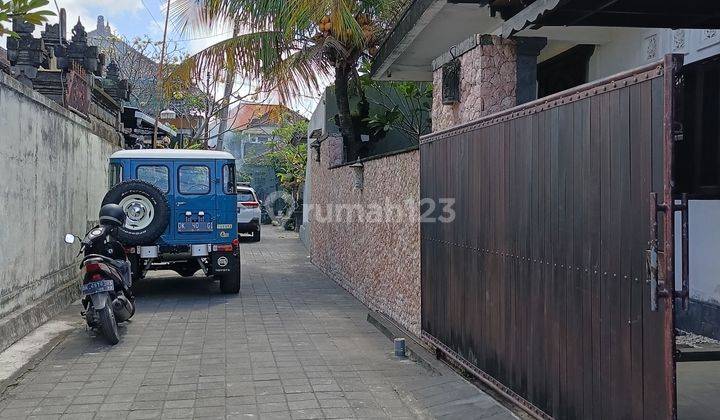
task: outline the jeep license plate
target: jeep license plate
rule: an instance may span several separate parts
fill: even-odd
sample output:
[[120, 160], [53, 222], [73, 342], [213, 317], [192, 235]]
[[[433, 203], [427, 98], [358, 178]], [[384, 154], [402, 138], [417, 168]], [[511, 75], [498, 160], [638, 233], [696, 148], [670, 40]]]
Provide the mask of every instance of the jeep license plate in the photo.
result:
[[112, 280], [101, 280], [99, 281], [93, 281], [82, 285], [81, 290], [83, 295], [89, 295], [98, 293], [103, 292], [114, 291], [114, 284]]
[[213, 222], [178, 222], [178, 232], [213, 232]]

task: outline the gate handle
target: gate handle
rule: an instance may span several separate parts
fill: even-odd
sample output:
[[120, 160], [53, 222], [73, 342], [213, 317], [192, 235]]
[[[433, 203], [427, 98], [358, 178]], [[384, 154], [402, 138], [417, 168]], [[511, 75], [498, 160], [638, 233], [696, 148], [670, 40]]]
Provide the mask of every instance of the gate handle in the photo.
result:
[[650, 286], [650, 308], [652, 312], [658, 310], [658, 260], [658, 220], [657, 213], [661, 210], [657, 203], [657, 193], [651, 191], [650, 196], [650, 234], [649, 249], [646, 256], [646, 265], [648, 273], [648, 282]]
[[689, 294], [689, 210], [687, 193], [682, 193], [681, 204], [674, 206], [674, 211], [681, 211], [681, 258], [682, 268], [681, 281], [682, 286], [681, 290], [674, 293], [675, 297], [680, 297], [682, 300], [682, 309], [687, 312], [688, 308]]
[[[657, 193], [653, 192], [650, 195], [650, 240], [646, 258], [646, 264], [648, 275], [648, 282], [650, 286], [650, 308], [652, 312], [658, 310], [658, 297], [664, 297], [681, 298], [683, 311], [688, 309], [689, 291], [689, 210], [687, 193], [682, 193], [681, 204], [672, 204], [672, 212], [668, 212], [669, 205], [657, 203]], [[674, 211], [681, 211], [681, 261], [682, 265], [681, 280], [681, 290], [675, 290], [674, 279], [665, 279], [661, 282], [658, 277], [664, 267], [660, 267], [658, 245], [658, 221], [657, 212], [665, 212], [667, 217], [674, 217]]]

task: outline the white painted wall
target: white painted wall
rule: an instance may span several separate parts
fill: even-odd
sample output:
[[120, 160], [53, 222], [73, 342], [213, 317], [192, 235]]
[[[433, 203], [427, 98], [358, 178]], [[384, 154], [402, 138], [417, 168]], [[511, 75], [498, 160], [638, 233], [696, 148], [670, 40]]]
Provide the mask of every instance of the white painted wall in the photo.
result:
[[[720, 200], [690, 200], [689, 205], [689, 262], [690, 296], [696, 299], [720, 304]], [[675, 262], [676, 282], [676, 287], [679, 291], [681, 284], [681, 235], [680, 214], [677, 212], [675, 219], [675, 236], [676, 258]]]
[[691, 63], [720, 53], [720, 30], [692, 30], [684, 29], [680, 30], [658, 29], [633, 29], [631, 30], [614, 30], [613, 35], [609, 41], [598, 44], [590, 61], [589, 72], [589, 80], [595, 80], [609, 76], [613, 74], [659, 60], [667, 53], [685, 53], [685, 63]]
[[326, 116], [326, 96], [324, 92], [308, 123], [307, 142], [307, 160], [305, 182], [303, 188], [303, 223], [300, 227], [300, 238], [309, 248], [310, 240], [310, 223], [309, 206], [312, 202], [312, 179], [311, 162], [315, 161], [316, 151], [309, 146], [315, 139], [310, 138], [311, 133], [317, 129], [322, 129], [322, 135], [327, 134], [326, 129], [328, 122], [325, 120]]
[[[0, 351], [8, 344], [8, 330], [2, 325], [13, 319], [12, 331], [22, 336], [50, 316], [52, 311], [41, 308], [28, 317], [22, 315], [40, 300], [50, 297], [78, 295], [79, 287], [75, 282], [78, 272], [76, 255], [79, 247], [66, 245], [63, 240], [66, 231], [81, 235], [87, 230], [88, 221], [97, 220], [100, 203], [107, 189], [106, 168], [110, 154], [118, 149], [117, 145], [92, 133], [92, 124], [64, 109], [54, 102], [0, 73], [0, 332]], [[69, 302], [54, 300], [55, 312]]]

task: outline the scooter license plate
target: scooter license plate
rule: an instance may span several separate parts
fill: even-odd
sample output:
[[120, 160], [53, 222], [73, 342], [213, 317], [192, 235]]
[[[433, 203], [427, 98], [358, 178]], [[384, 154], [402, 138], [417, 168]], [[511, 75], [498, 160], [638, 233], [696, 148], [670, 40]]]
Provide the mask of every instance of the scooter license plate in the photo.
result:
[[99, 281], [95, 281], [85, 284], [83, 284], [81, 290], [84, 295], [89, 295], [102, 292], [114, 291], [114, 284], [112, 280], [101, 280]]

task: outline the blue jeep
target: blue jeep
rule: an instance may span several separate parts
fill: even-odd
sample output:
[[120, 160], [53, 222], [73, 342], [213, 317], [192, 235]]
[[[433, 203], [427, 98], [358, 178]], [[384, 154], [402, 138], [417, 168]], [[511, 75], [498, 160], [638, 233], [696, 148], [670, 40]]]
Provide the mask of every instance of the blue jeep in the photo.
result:
[[193, 150], [157, 149], [153, 150], [122, 150], [111, 155], [108, 173], [110, 188], [102, 204], [115, 203], [122, 207], [127, 217], [117, 237], [128, 249], [134, 280], [142, 279], [149, 270], [173, 270], [183, 276], [192, 276], [200, 269], [205, 275], [219, 277], [221, 290], [226, 293], [238, 293], [240, 286], [240, 262], [237, 233], [237, 201], [235, 185], [235, 160], [231, 154], [224, 152]]

